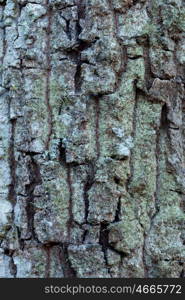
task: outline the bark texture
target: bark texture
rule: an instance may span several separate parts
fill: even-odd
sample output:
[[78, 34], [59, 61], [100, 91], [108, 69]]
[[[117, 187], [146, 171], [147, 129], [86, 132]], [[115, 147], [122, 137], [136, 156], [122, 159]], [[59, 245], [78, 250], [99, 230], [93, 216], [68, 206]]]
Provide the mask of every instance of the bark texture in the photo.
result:
[[0, 0], [0, 195], [0, 277], [84, 277], [144, 277], [184, 277], [185, 263], [185, 148], [184, 84], [185, 76], [185, 0], [5, 0]]

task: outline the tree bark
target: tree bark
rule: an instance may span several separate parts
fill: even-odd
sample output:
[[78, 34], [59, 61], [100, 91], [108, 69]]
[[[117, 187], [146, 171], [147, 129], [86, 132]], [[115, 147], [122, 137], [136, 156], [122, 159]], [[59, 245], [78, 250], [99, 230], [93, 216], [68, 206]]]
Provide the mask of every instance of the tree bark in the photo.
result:
[[185, 77], [185, 0], [180, 0], [0, 0], [0, 160], [0, 277], [14, 278], [88, 277], [157, 278], [184, 277], [185, 261], [185, 155], [184, 81]]

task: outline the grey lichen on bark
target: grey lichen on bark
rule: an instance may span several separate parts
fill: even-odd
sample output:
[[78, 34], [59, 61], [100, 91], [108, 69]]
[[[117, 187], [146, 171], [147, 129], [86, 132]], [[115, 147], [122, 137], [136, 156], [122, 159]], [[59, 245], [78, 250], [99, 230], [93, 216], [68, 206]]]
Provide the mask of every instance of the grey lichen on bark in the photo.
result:
[[0, 0], [0, 58], [1, 62], [0, 75], [0, 278], [102, 277], [143, 278], [184, 277], [185, 263], [185, 154], [184, 82], [185, 78], [185, 9], [183, 0], [29, 0]]

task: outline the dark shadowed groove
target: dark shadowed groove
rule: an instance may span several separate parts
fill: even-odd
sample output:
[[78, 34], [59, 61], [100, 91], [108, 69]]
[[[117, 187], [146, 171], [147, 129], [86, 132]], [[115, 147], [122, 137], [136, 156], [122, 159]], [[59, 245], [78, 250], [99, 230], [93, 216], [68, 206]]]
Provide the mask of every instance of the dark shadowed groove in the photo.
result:
[[[6, 26], [4, 26], [4, 23], [2, 27], [3, 31], [3, 43], [2, 48], [3, 46], [2, 53], [1, 65], [3, 65], [4, 61], [4, 58], [6, 53], [7, 47], [7, 42], [5, 37], [6, 33]], [[6, 6], [6, 1], [4, 1], [4, 2], [0, 4], [3, 6], [2, 9], [2, 20], [4, 16], [5, 4]], [[3, 73], [1, 72], [0, 72], [1, 74]]]
[[123, 42], [121, 38], [119, 38], [118, 15], [113, 6], [112, 0], [108, 0], [109, 9], [112, 15], [112, 17], [114, 25], [114, 36], [118, 43], [120, 47], [120, 67], [118, 71], [116, 73], [117, 81], [116, 79], [115, 93], [121, 87], [122, 79], [122, 77], [124, 73], [126, 70], [128, 61], [127, 48], [124, 44], [123, 46]]
[[9, 268], [10, 266], [10, 272], [14, 278], [16, 278], [17, 272], [17, 267], [15, 263], [14, 262], [13, 256], [12, 258], [11, 256], [10, 264]]
[[102, 222], [100, 225], [100, 232], [99, 243], [102, 247], [102, 250], [104, 257], [105, 264], [107, 268], [109, 274], [111, 275], [110, 272], [110, 268], [108, 264], [107, 251], [107, 250], [109, 247], [109, 232], [107, 226], [108, 228], [108, 224]]
[[9, 256], [10, 260], [9, 265], [10, 274], [15, 278], [16, 278], [17, 272], [17, 267], [15, 263], [14, 262], [13, 256], [14, 252], [15, 251], [5, 248], [4, 251], [4, 255]]
[[161, 145], [161, 136], [166, 132], [167, 132], [168, 127], [167, 112], [167, 108], [166, 104], [164, 104], [161, 110], [161, 114], [160, 125], [156, 132], [156, 181], [155, 200], [155, 212], [153, 216], [151, 218], [151, 226], [153, 225], [153, 221], [158, 213], [159, 212], [160, 202], [159, 196], [160, 190], [160, 163]]
[[99, 141], [100, 134], [99, 130], [100, 120], [100, 97], [98, 96], [94, 96], [95, 110], [95, 134], [96, 148], [97, 160], [100, 156], [100, 139]]
[[46, 258], [45, 273], [45, 278], [50, 278], [51, 261], [51, 248], [50, 244], [48, 247], [47, 245], [43, 247], [46, 253]]
[[144, 39], [143, 46], [143, 55], [145, 66], [145, 83], [147, 91], [152, 87], [152, 84], [154, 80], [154, 77], [151, 70], [151, 66], [149, 50], [150, 48], [150, 41], [148, 36]]
[[159, 128], [157, 128], [156, 133], [156, 148], [155, 152], [156, 158], [156, 185], [154, 197], [155, 201], [155, 210], [154, 214], [150, 217], [150, 226], [147, 236], [145, 232], [144, 235], [143, 254], [143, 263], [144, 267], [145, 277], [146, 279], [148, 277], [148, 273], [149, 271], [146, 262], [146, 239], [147, 237], [150, 233], [154, 223], [156, 216], [159, 212], [160, 202], [159, 196], [160, 190], [160, 163], [161, 143], [161, 137], [166, 131], [168, 126], [167, 115], [167, 108], [166, 104], [164, 104], [161, 110], [161, 116]]
[[[138, 109], [138, 105], [139, 91], [136, 86], [137, 82], [135, 79], [134, 83], [135, 87], [135, 99], [133, 111], [132, 124], [132, 134], [133, 142], [134, 142], [136, 134], [136, 128]], [[133, 167], [134, 163], [133, 159], [134, 149], [135, 148], [131, 149], [131, 153], [129, 162], [130, 168], [130, 175], [127, 179], [126, 184], [126, 189], [128, 193], [130, 190], [130, 184], [132, 180], [133, 176], [134, 169]]]
[[180, 278], [185, 278], [185, 270], [183, 268], [180, 274]]
[[72, 182], [71, 173], [71, 166], [69, 165], [67, 165], [67, 180], [69, 192], [69, 204], [68, 208], [69, 218], [67, 223], [68, 237], [69, 243], [70, 241], [71, 235], [71, 231], [74, 218], [73, 217], [73, 198], [72, 200], [73, 194]]
[[72, 164], [66, 162], [66, 150], [63, 144], [63, 140], [61, 138], [59, 145], [59, 161], [60, 165], [64, 167], [66, 171], [67, 175], [67, 180], [69, 195], [69, 200], [68, 213], [69, 217], [67, 223], [68, 238], [68, 242], [70, 242], [71, 230], [74, 220], [73, 213], [73, 195], [72, 178], [71, 174], [72, 168]]
[[11, 131], [11, 135], [10, 140], [8, 152], [9, 156], [9, 162], [11, 178], [11, 185], [10, 183], [8, 198], [11, 203], [14, 204], [16, 203], [16, 167], [16, 162], [14, 150], [15, 136], [16, 123], [16, 119], [11, 119], [13, 120], [10, 120]]
[[24, 239], [21, 238], [21, 232], [18, 226], [16, 226], [18, 240], [20, 249], [23, 250], [24, 250]]
[[149, 271], [146, 260], [146, 235], [144, 231], [143, 241], [142, 254], [143, 267], [144, 273], [144, 278], [148, 278], [148, 273]]
[[26, 209], [28, 224], [28, 232], [30, 232], [32, 236], [33, 239], [39, 243], [39, 241], [35, 231], [34, 224], [34, 217], [35, 213], [34, 202], [34, 190], [36, 186], [42, 183], [42, 182], [39, 165], [37, 163], [32, 156], [31, 159], [29, 166], [29, 170], [30, 174], [29, 175], [30, 183], [25, 186], [26, 193], [27, 197], [27, 202]]
[[[140, 95], [144, 95], [142, 91], [137, 88], [137, 80], [134, 81], [135, 89], [135, 102], [133, 110], [133, 114], [132, 121], [133, 119], [132, 132], [133, 142], [136, 136], [137, 121], [138, 107], [138, 103]], [[126, 188], [130, 195], [132, 195], [132, 191], [130, 189], [130, 185], [132, 181], [134, 174], [134, 160], [133, 156], [134, 152], [134, 149], [131, 149], [131, 154], [129, 163], [130, 165], [130, 175], [128, 179], [127, 178]], [[144, 277], [147, 278], [148, 278], [148, 268], [146, 262], [146, 235], [144, 231], [143, 238], [142, 257], [143, 265]]]
[[166, 109], [166, 105], [164, 105], [161, 110], [161, 116], [160, 125], [158, 129], [157, 127], [156, 134], [156, 170], [156, 182], [155, 199], [155, 212], [154, 216], [158, 213], [159, 209], [159, 201], [160, 183], [160, 162], [161, 144], [161, 131], [163, 130], [162, 127], [167, 126], [164, 124], [166, 116], [165, 117], [166, 113], [165, 111]]
[[81, 90], [82, 79], [81, 78], [81, 66], [82, 64], [81, 59], [81, 55], [80, 52], [77, 58], [77, 61], [76, 70], [74, 78], [75, 92], [75, 93], [79, 93]]
[[51, 68], [51, 34], [52, 14], [52, 8], [49, 3], [49, 0], [47, 0], [46, 3], [47, 15], [48, 19], [48, 23], [46, 33], [46, 76], [45, 96], [46, 105], [48, 113], [48, 118], [47, 123], [49, 127], [48, 129], [48, 133], [46, 141], [46, 150], [49, 150], [50, 142], [52, 134], [52, 108], [50, 102], [50, 88]]
[[66, 278], [73, 278], [77, 277], [76, 272], [72, 266], [69, 258], [68, 251], [68, 247], [67, 249], [68, 245], [66, 244], [60, 244], [60, 247], [58, 247], [58, 253], [59, 257], [62, 267], [65, 279]]
[[88, 164], [89, 168], [87, 177], [86, 181], [84, 185], [84, 194], [85, 210], [85, 222], [88, 223], [89, 206], [89, 203], [88, 192], [92, 186], [94, 182], [95, 173], [94, 166], [93, 162]]
[[79, 21], [85, 17], [85, 10], [84, 1], [82, 0], [78, 0], [76, 1], [77, 9], [77, 14], [78, 18], [76, 24], [76, 37], [78, 44], [78, 46], [76, 50], [76, 61], [77, 65], [76, 66], [76, 70], [74, 78], [75, 89], [75, 93], [80, 93], [81, 91], [82, 78], [81, 77], [81, 67], [82, 63], [81, 58], [81, 53], [88, 45], [80, 39], [79, 38], [80, 33], [82, 32], [82, 28]]
[[119, 222], [120, 221], [121, 209], [121, 197], [119, 197], [117, 204], [117, 210], [116, 208], [115, 218], [113, 222]]

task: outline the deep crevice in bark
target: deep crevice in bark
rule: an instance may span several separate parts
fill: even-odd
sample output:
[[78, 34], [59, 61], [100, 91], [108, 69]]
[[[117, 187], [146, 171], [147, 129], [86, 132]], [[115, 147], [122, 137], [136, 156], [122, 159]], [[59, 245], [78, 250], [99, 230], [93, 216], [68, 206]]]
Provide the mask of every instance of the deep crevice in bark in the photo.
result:
[[13, 255], [14, 253], [15, 252], [9, 249], [5, 248], [4, 250], [4, 254], [10, 258], [9, 267], [11, 276], [12, 275], [15, 279], [16, 277], [17, 271], [17, 267], [15, 263], [14, 262]]
[[108, 3], [110, 11], [111, 11], [114, 25], [114, 35], [116, 40], [119, 45], [120, 49], [120, 59], [121, 61], [119, 70], [116, 73], [117, 81], [116, 79], [115, 93], [121, 87], [122, 81], [122, 76], [126, 70], [128, 61], [127, 48], [127, 47], [123, 45], [123, 42], [121, 38], [119, 38], [119, 33], [118, 35], [119, 30], [118, 21], [118, 17], [120, 14], [119, 15], [115, 9], [114, 11], [112, 0], [108, 0]]
[[42, 183], [42, 179], [41, 178], [39, 165], [37, 163], [34, 159], [33, 157], [30, 157], [31, 160], [29, 164], [30, 179], [30, 183], [25, 186], [26, 193], [27, 197], [27, 204], [26, 209], [28, 224], [28, 231], [31, 235], [33, 239], [39, 243], [40, 243], [38, 239], [37, 235], [35, 231], [34, 224], [34, 217], [35, 213], [34, 200], [34, 191], [36, 186]]
[[47, 122], [48, 126], [48, 133], [46, 141], [46, 150], [49, 150], [50, 142], [52, 134], [53, 128], [52, 129], [53, 125], [52, 108], [50, 101], [50, 88], [51, 68], [51, 52], [50, 48], [51, 40], [51, 36], [52, 30], [51, 32], [52, 18], [52, 8], [49, 4], [49, 1], [47, 0], [46, 3], [47, 14], [48, 20], [48, 24], [46, 32], [46, 56], [46, 78], [45, 97], [46, 105], [48, 114], [48, 118]]
[[148, 273], [149, 269], [147, 265], [146, 256], [146, 235], [144, 232], [144, 238], [143, 236], [144, 241], [143, 239], [142, 255], [143, 266], [144, 272], [144, 278], [148, 278]]
[[[154, 77], [151, 70], [150, 53], [149, 55], [150, 47], [150, 39], [147, 35], [141, 44], [143, 44], [143, 54], [145, 65], [145, 79], [146, 91], [148, 91], [152, 86], [153, 80], [154, 82]], [[140, 45], [140, 42], [139, 43]]]
[[11, 121], [10, 119], [11, 129], [11, 134], [9, 148], [8, 153], [9, 151], [9, 161], [11, 177], [11, 184], [9, 188], [9, 192], [8, 197], [9, 201], [14, 204], [16, 203], [16, 163], [14, 147], [15, 147], [15, 137], [16, 123], [16, 119], [12, 119]]
[[24, 250], [24, 239], [21, 238], [21, 232], [19, 228], [20, 227], [16, 227], [18, 239], [20, 249], [23, 250]]
[[82, 63], [81, 58], [81, 51], [82, 51], [87, 47], [89, 47], [89, 45], [85, 42], [79, 39], [79, 36], [82, 31], [82, 28], [80, 24], [80, 20], [85, 17], [85, 7], [83, 1], [83, 0], [81, 1], [77, 1], [77, 9], [78, 19], [76, 23], [76, 37], [78, 45], [77, 49], [76, 60], [77, 63], [75, 77], [74, 75], [75, 87], [75, 91], [76, 93], [80, 93], [81, 91], [82, 78], [81, 77], [81, 67]]
[[107, 226], [108, 228], [108, 224], [102, 222], [100, 225], [100, 232], [99, 243], [102, 247], [102, 251], [104, 255], [104, 258], [105, 264], [110, 275], [110, 269], [108, 264], [107, 251], [107, 250], [109, 246], [109, 232]]
[[[9, 187], [8, 200], [15, 203], [17, 195], [21, 196], [23, 207], [19, 207], [15, 213], [18, 221], [17, 234], [13, 232], [14, 227], [10, 228], [9, 220], [6, 227], [11, 229], [0, 244], [2, 248], [11, 243], [11, 238], [17, 247], [14, 253], [15, 257], [21, 255], [26, 259], [30, 249], [36, 247], [34, 251], [41, 250], [46, 252], [44, 258], [46, 265], [45, 273], [39, 269], [35, 271], [34, 275], [49, 277], [55, 273], [53, 266], [58, 260], [54, 247], [59, 248], [59, 254], [65, 277], [75, 277], [87, 274], [80, 256], [82, 252], [94, 271], [95, 275], [100, 276], [107, 270], [110, 276], [124, 275], [133, 277], [133, 271], [129, 264], [132, 259], [138, 263], [138, 269], [133, 267], [137, 274], [143, 274], [144, 267], [144, 277], [153, 276], [159, 276], [160, 263], [169, 264], [169, 271], [162, 270], [169, 274], [174, 271], [170, 268], [170, 261], [178, 263], [177, 274], [184, 278], [184, 271], [182, 271], [182, 262], [178, 262], [169, 251], [170, 258], [166, 259], [155, 257], [155, 253], [148, 257], [149, 253], [155, 252], [158, 245], [154, 245], [152, 252], [148, 243], [158, 233], [155, 227], [159, 218], [154, 218], [157, 214], [163, 213], [163, 208], [167, 210], [165, 218], [169, 218], [170, 230], [180, 228], [177, 214], [177, 225], [174, 219], [171, 225], [171, 210], [168, 214], [168, 202], [178, 206], [184, 212], [184, 199], [180, 200], [184, 194], [183, 183], [178, 182], [183, 176], [184, 160], [181, 161], [181, 153], [178, 148], [181, 148], [181, 123], [175, 121], [181, 118], [181, 108], [179, 98], [179, 89], [173, 86], [174, 94], [166, 93], [166, 97], [159, 97], [174, 81], [183, 85], [184, 71], [184, 59], [181, 53], [183, 48], [182, 31], [178, 28], [178, 19], [173, 29], [173, 21], [169, 29], [164, 17], [162, 3], [155, 3], [155, 7], [148, 1], [119, 1], [106, 0], [104, 5], [99, 1], [70, 1], [75, 4], [67, 4], [68, 1], [44, 1], [37, 12], [33, 7], [40, 4], [33, 1], [27, 6], [28, 1], [22, 1], [14, 15], [6, 20], [2, 18], [0, 23], [1, 37], [3, 44], [1, 63], [3, 68], [2, 87], [7, 92], [0, 91], [3, 99], [5, 93], [9, 94], [9, 99], [13, 100], [11, 110], [16, 119], [9, 120], [2, 129], [5, 133], [2, 140], [2, 150], [8, 154], [4, 159], [5, 165], [10, 164], [11, 183]], [[121, 208], [121, 198], [122, 194], [123, 203], [130, 205], [131, 215], [135, 213], [135, 218], [140, 224], [138, 229], [140, 241], [143, 232], [143, 243], [138, 241], [139, 246], [138, 251], [132, 250], [132, 244], [128, 246], [128, 254], [115, 249], [124, 249], [124, 243], [128, 233], [128, 244], [129, 244], [129, 232], [124, 232], [124, 237], [117, 231], [123, 241], [109, 243], [109, 228], [125, 225], [124, 220], [124, 213], [130, 212]], [[45, 103], [43, 111], [46, 122], [44, 126], [48, 126], [48, 131], [40, 130], [43, 121], [37, 119], [37, 114], [31, 113], [31, 119], [27, 128], [27, 120], [23, 113], [29, 111], [32, 99], [29, 94], [29, 82], [35, 82], [31, 74], [38, 71], [44, 72], [45, 88], [40, 87], [44, 95]], [[64, 182], [64, 194], [68, 195], [64, 207], [69, 206], [68, 211], [64, 212], [64, 217], [69, 218], [67, 224], [63, 220], [63, 214], [60, 210], [60, 191], [56, 188], [59, 198], [56, 207], [52, 196], [49, 209], [44, 199], [46, 193], [44, 184], [36, 189], [38, 194], [34, 195], [34, 188], [42, 182], [40, 174], [41, 172], [43, 181], [49, 185], [46, 189], [52, 194], [55, 183], [55, 174], [59, 174]], [[112, 222], [97, 224], [89, 224], [88, 219], [89, 210], [93, 214], [102, 213], [104, 194], [104, 185], [93, 184], [101, 172], [105, 172], [106, 179], [111, 191], [110, 202], [106, 204], [106, 209], [111, 208], [109, 212]], [[56, 90], [62, 91], [58, 98], [62, 97], [63, 86], [67, 86], [66, 90], [73, 95], [76, 90], [76, 98], [68, 111], [62, 108], [55, 119], [55, 97], [51, 99], [51, 87], [53, 95], [53, 83], [50, 79], [55, 80], [57, 85]], [[63, 243], [56, 242], [40, 243], [35, 233], [34, 222], [35, 209], [34, 204], [35, 197], [38, 205], [44, 203], [42, 207], [37, 206], [37, 211], [45, 218], [36, 229], [40, 236], [47, 240], [47, 226], [51, 226], [49, 235], [54, 236], [63, 230], [68, 232], [68, 240]], [[35, 17], [34, 22], [30, 21], [30, 32], [33, 30], [38, 37], [38, 43], [36, 37], [33, 43], [23, 45], [25, 32], [21, 37], [19, 18], [21, 18], [20, 22], [24, 21], [24, 12], [29, 13], [29, 9], [33, 10], [29, 18]], [[129, 154], [119, 160], [117, 154], [113, 154], [109, 148], [112, 141], [115, 148], [127, 141], [127, 136], [134, 139], [137, 144]], [[139, 190], [135, 179], [142, 177], [141, 185], [148, 176], [147, 169], [152, 165], [153, 183], [151, 195], [145, 194], [145, 187]], [[91, 74], [91, 66], [86, 65], [93, 65], [92, 70], [98, 73], [100, 82], [97, 93], [95, 83], [94, 95], [89, 95], [88, 78]], [[114, 137], [110, 135], [110, 140], [104, 140], [103, 131], [114, 126], [124, 131], [125, 135]], [[100, 266], [105, 265], [102, 272], [101, 267], [93, 265], [94, 259], [91, 263], [91, 247], [95, 243], [97, 254], [101, 256]], [[109, 87], [101, 87], [106, 81], [106, 75], [103, 69], [106, 65], [115, 83], [111, 93]], [[66, 158], [66, 153], [73, 152], [74, 156], [80, 157], [83, 146], [82, 157], [87, 146], [87, 154], [82, 162], [78, 163], [78, 161], [68, 162]], [[27, 149], [29, 141], [33, 141], [40, 146], [39, 142], [43, 142], [44, 135], [46, 152], [32, 150]], [[156, 89], [156, 98], [150, 95], [150, 89], [154, 79], [163, 81], [167, 79], [169, 83], [161, 82], [158, 90]], [[140, 18], [140, 10], [151, 20], [151, 34], [143, 19], [137, 28], [137, 22]], [[30, 66], [25, 65], [24, 56], [27, 51], [33, 52], [38, 59], [29, 60]], [[76, 110], [78, 102], [85, 106], [90, 99], [92, 105], [89, 110]], [[103, 59], [100, 57], [96, 58], [96, 49], [93, 45], [99, 38], [98, 51], [102, 52]], [[84, 201], [82, 211], [78, 205], [78, 199], [74, 199], [75, 195], [81, 195]], [[58, 18], [65, 19], [66, 25], [61, 19], [61, 28], [55, 36], [55, 30]], [[105, 158], [113, 158], [111, 171], [107, 165], [103, 165]], [[21, 227], [25, 229], [27, 225], [29, 231], [27, 238], [22, 239]], [[82, 52], [90, 47], [87, 57], [92, 54], [92, 61], [88, 58], [82, 59]], [[25, 182], [21, 183], [16, 177], [22, 170], [25, 175]], [[13, 257], [9, 269], [9, 274], [16, 275]], [[161, 123], [158, 126], [158, 106], [160, 102], [162, 108]], [[78, 126], [86, 113], [88, 126]], [[57, 221], [53, 227], [49, 219], [54, 211]], [[151, 142], [148, 129], [150, 129], [155, 141], [151, 147], [147, 143]], [[153, 117], [147, 116], [143, 123], [143, 114], [145, 115], [145, 106]], [[8, 133], [9, 127], [11, 132], [8, 143], [4, 142], [3, 138]], [[40, 17], [35, 15], [44, 8], [48, 11]], [[28, 225], [25, 221], [25, 196], [28, 201], [26, 209]], [[148, 163], [147, 158], [148, 153], [152, 155], [153, 164]], [[96, 201], [97, 209], [91, 209], [90, 205], [93, 205], [93, 196]], [[144, 163], [137, 162], [138, 156], [146, 162], [146, 175]], [[65, 59], [65, 67], [69, 65], [69, 70], [62, 70], [62, 63]], [[25, 77], [25, 81], [19, 82], [21, 70]], [[166, 178], [172, 184], [168, 188], [164, 187]], [[2, 1], [0, 5], [2, 14], [6, 1]], [[75, 246], [73, 251], [68, 253], [68, 248], [71, 244]], [[73, 216], [73, 203], [77, 209], [77, 215]], [[61, 138], [69, 140], [66, 148]], [[35, 259], [31, 250], [30, 256], [31, 264]], [[19, 151], [25, 159], [18, 161]], [[55, 149], [55, 144], [60, 139], [59, 149]], [[22, 150], [17, 149], [17, 145], [23, 143]], [[130, 173], [127, 178], [126, 186], [124, 186], [126, 176], [129, 172], [130, 163]], [[128, 57], [130, 65], [133, 69], [127, 69]], [[19, 119], [19, 105], [23, 114]], [[74, 117], [78, 119], [76, 123], [69, 120]], [[15, 42], [11, 44], [10, 31]], [[94, 153], [88, 149], [94, 144]], [[11, 256], [10, 250], [5, 250], [6, 255]], [[116, 254], [120, 256], [121, 262], [117, 262]], [[33, 95], [40, 100], [40, 93]], [[56, 274], [62, 273], [60, 266]], [[170, 7], [175, 9], [175, 5], [171, 2]], [[111, 47], [107, 38], [110, 33], [110, 39]], [[73, 259], [74, 249], [78, 250]], [[172, 162], [176, 154], [177, 162]], [[184, 238], [182, 234], [181, 241], [184, 245]], [[9, 0], [8, 5], [12, 2], [12, 6], [15, 1]], [[89, 190], [91, 195], [91, 202], [89, 202]], [[143, 70], [145, 66], [145, 75], [143, 79]], [[90, 74], [86, 73], [86, 68], [90, 70]], [[61, 169], [55, 173], [55, 167]], [[115, 266], [111, 263], [115, 257]], [[19, 271], [20, 275], [19, 259], [17, 259]], [[82, 131], [83, 144], [80, 140]], [[60, 60], [60, 71], [57, 64]], [[27, 83], [27, 89], [25, 93], [24, 88]], [[156, 104], [153, 112], [151, 107]], [[167, 11], [169, 4], [165, 3]], [[71, 131], [74, 135], [71, 141]], [[71, 261], [74, 265], [75, 271], [71, 265]], [[81, 95], [84, 103], [80, 102]], [[135, 91], [135, 105], [133, 97]], [[98, 169], [102, 163], [102, 170]], [[40, 173], [38, 164], [42, 168]], [[167, 194], [163, 196], [163, 189]], [[143, 231], [150, 227], [148, 232]], [[109, 19], [111, 26], [107, 25]], [[22, 84], [23, 89], [18, 90]], [[29, 276], [34, 274], [31, 270]], [[173, 77], [176, 70], [177, 76]], [[19, 97], [14, 99], [19, 92]], [[26, 196], [24, 188], [26, 184]], [[90, 85], [92, 90], [93, 81]], [[138, 63], [141, 63], [141, 72], [140, 67]], [[25, 101], [20, 100], [25, 97]], [[145, 123], [147, 128], [145, 133]], [[76, 74], [74, 69], [76, 65]], [[8, 26], [4, 25], [8, 22]], [[107, 95], [111, 97], [103, 97]], [[177, 188], [173, 187], [177, 184]]]
[[100, 146], [99, 133], [100, 117], [100, 97], [98, 96], [94, 96], [95, 108], [95, 135], [96, 147], [97, 159], [99, 158], [100, 154]]
[[77, 277], [76, 272], [72, 266], [69, 258], [68, 251], [68, 245], [66, 244], [60, 244], [59, 251], [59, 256], [62, 266], [64, 274], [64, 277], [67, 278], [73, 278]]
[[52, 245], [47, 245], [43, 246], [43, 247], [46, 253], [46, 258], [45, 273], [45, 278], [50, 278], [51, 261], [51, 249]]
[[59, 161], [62, 166], [66, 169], [67, 175], [67, 181], [69, 193], [69, 204], [68, 208], [69, 218], [67, 223], [68, 239], [70, 243], [70, 241], [72, 225], [74, 221], [73, 212], [73, 195], [72, 178], [71, 173], [73, 164], [67, 163], [66, 160], [66, 150], [63, 144], [63, 140], [61, 138], [59, 145]]
[[92, 186], [94, 182], [95, 171], [94, 167], [94, 163], [92, 162], [93, 163], [89, 163], [88, 167], [89, 167], [88, 173], [86, 181], [84, 185], [84, 194], [85, 210], [85, 222], [88, 223], [89, 206], [88, 192]]
[[[135, 99], [133, 111], [133, 115], [132, 120], [133, 120], [132, 127], [132, 132], [133, 144], [136, 134], [136, 127], [137, 119], [138, 107], [138, 103], [139, 91], [136, 86], [137, 82], [137, 80], [134, 81], [135, 91]], [[130, 189], [130, 184], [132, 180], [133, 176], [133, 155], [134, 149], [131, 149], [131, 155], [129, 160], [130, 170], [130, 174], [128, 178], [127, 177], [126, 185], [126, 189], [128, 193]]]
[[73, 215], [73, 191], [72, 184], [71, 169], [70, 165], [67, 165], [67, 180], [69, 191], [69, 208], [68, 206], [69, 218], [67, 224], [68, 236], [69, 242], [70, 242], [72, 226], [74, 218]]
[[117, 205], [117, 209], [116, 210], [114, 222], [119, 222], [120, 221], [121, 209], [121, 197], [119, 197]]
[[155, 218], [156, 214], [158, 214], [160, 205], [159, 199], [160, 185], [160, 163], [161, 145], [161, 135], [162, 135], [164, 130], [167, 130], [167, 123], [168, 125], [167, 118], [167, 108], [165, 103], [162, 107], [161, 112], [161, 118], [159, 127], [156, 131], [156, 182], [155, 201], [155, 211], [153, 217], [152, 215], [151, 223], [154, 218]]

